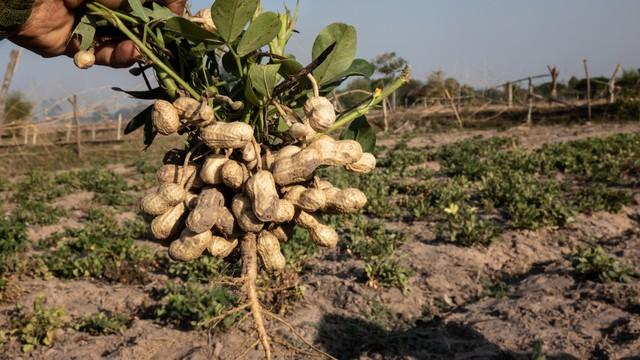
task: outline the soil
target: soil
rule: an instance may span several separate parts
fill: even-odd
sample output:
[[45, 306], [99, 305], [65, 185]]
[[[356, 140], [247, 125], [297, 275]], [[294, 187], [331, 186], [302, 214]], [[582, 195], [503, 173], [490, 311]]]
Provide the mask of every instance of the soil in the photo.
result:
[[[273, 338], [276, 359], [323, 358], [298, 338], [339, 359], [531, 359], [538, 345], [548, 359], [640, 359], [640, 281], [602, 284], [574, 278], [568, 255], [583, 244], [584, 234], [599, 241], [610, 253], [640, 272], [640, 205], [633, 205], [616, 214], [602, 213], [579, 216], [566, 228], [506, 232], [488, 248], [464, 248], [436, 241], [432, 225], [427, 223], [392, 223], [387, 225], [410, 232], [414, 238], [400, 249], [401, 258], [414, 272], [408, 292], [393, 288], [372, 288], [363, 281], [363, 264], [330, 251], [307, 264], [299, 281], [304, 296], [287, 307], [283, 317], [296, 329], [297, 335], [281, 323], [268, 319], [267, 326]], [[72, 318], [100, 311], [131, 314], [131, 327], [117, 335], [95, 337], [70, 329], [57, 332], [53, 347], [40, 348], [28, 355], [21, 353], [17, 343], [9, 343], [0, 355], [0, 359], [206, 359], [263, 358], [249, 320], [226, 332], [209, 333], [174, 329], [145, 318], [143, 310], [153, 304], [152, 290], [167, 281], [164, 276], [154, 274], [144, 285], [117, 285], [85, 280], [74, 281], [23, 279], [19, 282], [20, 293], [14, 303], [0, 305], [0, 329], [6, 322], [7, 314], [18, 304], [29, 308], [38, 294], [46, 294], [48, 304], [65, 307]], [[591, 125], [515, 128], [505, 131], [469, 131], [417, 136], [410, 141], [411, 147], [438, 146], [474, 136], [513, 136], [530, 149], [545, 143], [640, 130], [640, 124]], [[78, 226], [77, 218], [73, 216], [52, 227], [34, 228], [30, 233], [31, 240], [36, 241], [66, 226]], [[92, 193], [77, 193], [60, 200], [60, 204], [72, 212], [82, 210], [82, 203], [91, 200]], [[118, 165], [118, 173], [131, 174], [131, 169]], [[381, 145], [391, 145], [396, 139], [380, 140]]]

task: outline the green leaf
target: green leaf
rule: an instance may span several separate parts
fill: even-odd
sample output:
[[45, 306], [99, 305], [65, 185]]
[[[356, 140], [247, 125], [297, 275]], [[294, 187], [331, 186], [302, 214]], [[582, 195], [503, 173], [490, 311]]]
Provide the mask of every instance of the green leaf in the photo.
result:
[[253, 86], [251, 79], [249, 79], [251, 78], [247, 79], [244, 91], [245, 98], [252, 104], [256, 106], [262, 106], [263, 102], [256, 93]]
[[375, 131], [368, 122], [366, 116], [362, 116], [351, 123], [348, 127], [344, 129], [339, 139], [346, 140], [355, 140], [359, 142], [365, 152], [372, 152], [375, 148], [377, 139]]
[[354, 61], [356, 53], [357, 41], [357, 35], [355, 27], [340, 23], [333, 23], [320, 32], [314, 43], [312, 55], [313, 59], [317, 58], [334, 43], [336, 44], [335, 48], [323, 63], [314, 70], [313, 74], [319, 84], [323, 84], [329, 82], [348, 70]]
[[271, 64], [267, 65], [259, 64], [254, 64], [250, 66], [248, 74], [252, 86], [257, 92], [257, 93], [265, 98], [269, 98], [272, 96], [278, 77], [278, 72], [280, 68], [281, 64]]
[[200, 42], [205, 42], [220, 45], [223, 43], [217, 35], [207, 30], [206, 30], [186, 19], [181, 17], [173, 17], [166, 21], [164, 28], [167, 31], [175, 33], [186, 39], [197, 43]]
[[155, 20], [166, 20], [168, 19], [176, 16], [177, 15], [167, 8], [159, 5], [155, 2], [153, 2], [152, 7], [152, 11], [150, 15], [149, 16]]
[[277, 61], [281, 64], [280, 73], [285, 79], [293, 75], [298, 73], [305, 68], [303, 65], [299, 63], [293, 55], [287, 55], [287, 59], [279, 60]]
[[126, 135], [130, 134], [144, 125], [149, 123], [153, 126], [151, 117], [153, 105], [152, 104], [133, 118], [129, 122], [125, 128], [124, 133]]
[[223, 40], [230, 44], [240, 35], [248, 22], [253, 18], [258, 6], [259, 0], [216, 0], [211, 8], [212, 18]]
[[355, 59], [351, 65], [346, 71], [335, 78], [333, 81], [355, 76], [360, 76], [368, 78], [372, 76], [375, 72], [375, 66], [367, 61], [363, 59]]
[[92, 46], [96, 31], [96, 29], [91, 20], [88, 16], [83, 16], [74, 31], [74, 34], [78, 34], [81, 38], [80, 50], [89, 50]]
[[238, 44], [237, 52], [240, 57], [244, 57], [255, 50], [260, 48], [266, 45], [278, 35], [281, 26], [281, 22], [278, 15], [273, 12], [266, 12], [259, 15], [250, 25]]
[[128, 0], [129, 5], [132, 9], [131, 13], [145, 22], [149, 22], [149, 18], [140, 0]]

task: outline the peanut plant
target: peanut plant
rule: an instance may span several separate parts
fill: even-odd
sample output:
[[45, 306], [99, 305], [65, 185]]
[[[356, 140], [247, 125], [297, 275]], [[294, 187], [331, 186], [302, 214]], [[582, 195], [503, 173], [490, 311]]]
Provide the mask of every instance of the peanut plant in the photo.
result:
[[[86, 3], [87, 15], [80, 20], [75, 32], [81, 40], [81, 49], [73, 59], [80, 69], [89, 69], [95, 61], [96, 31], [113, 30], [134, 42], [143, 58], [131, 74], [145, 78], [149, 90], [126, 93], [138, 99], [155, 101], [127, 125], [126, 134], [143, 127], [145, 145], [150, 146], [156, 137], [178, 134], [185, 137], [185, 147], [168, 151], [157, 174], [158, 187], [143, 198], [140, 208], [149, 216], [153, 238], [169, 245], [168, 254], [174, 261], [195, 262], [206, 251], [215, 257], [228, 258], [239, 248], [246, 293], [259, 338], [268, 359], [272, 358], [270, 340], [264, 325], [263, 314], [280, 319], [261, 307], [256, 286], [259, 257], [264, 271], [280, 273], [288, 263], [279, 245], [291, 239], [293, 226], [305, 229], [315, 246], [335, 248], [339, 240], [338, 231], [320, 221], [320, 214], [354, 214], [367, 204], [367, 196], [357, 188], [340, 189], [317, 175], [316, 170], [322, 167], [342, 168], [361, 175], [371, 172], [376, 166], [374, 129], [368, 123], [366, 114], [410, 79], [408, 69], [395, 81], [383, 89], [378, 89], [358, 105], [341, 113], [336, 113], [333, 102], [325, 97], [351, 76], [372, 76], [375, 66], [356, 57], [356, 29], [341, 23], [331, 24], [319, 34], [313, 46], [311, 63], [305, 66], [286, 52], [286, 46], [294, 32], [299, 9], [279, 14], [262, 10], [259, 0], [216, 0], [210, 9], [204, 9], [194, 14], [176, 15], [156, 3], [145, 4], [139, 0], [129, 0], [130, 11], [114, 11], [96, 2]], [[152, 71], [158, 85], [153, 87], [148, 79], [147, 70]]]

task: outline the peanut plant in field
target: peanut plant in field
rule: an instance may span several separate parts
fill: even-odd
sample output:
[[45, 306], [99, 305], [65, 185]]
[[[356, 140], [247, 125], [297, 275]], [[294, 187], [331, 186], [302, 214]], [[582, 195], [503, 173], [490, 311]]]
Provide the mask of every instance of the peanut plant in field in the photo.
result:
[[[95, 2], [87, 3], [87, 15], [80, 20], [75, 32], [81, 39], [81, 50], [73, 59], [79, 68], [89, 68], [94, 63], [95, 32], [114, 31], [135, 42], [143, 58], [133, 75], [143, 77], [149, 90], [126, 93], [138, 99], [155, 100], [151, 105], [128, 124], [126, 134], [143, 128], [145, 145], [150, 146], [158, 135], [182, 135], [185, 139], [184, 148], [168, 151], [157, 174], [158, 187], [143, 198], [141, 208], [150, 218], [152, 236], [168, 246], [168, 254], [174, 261], [195, 262], [205, 251], [216, 257], [227, 258], [241, 250], [242, 273], [248, 304], [237, 306], [238, 312], [250, 307], [267, 359], [271, 357], [270, 339], [264, 325], [263, 314], [280, 319], [261, 307], [256, 286], [259, 256], [263, 270], [272, 273], [282, 272], [287, 263], [280, 244], [291, 240], [294, 225], [307, 230], [312, 241], [319, 247], [335, 248], [340, 238], [335, 229], [321, 222], [321, 214], [351, 214], [360, 211], [368, 201], [366, 195], [357, 188], [340, 189], [317, 175], [316, 170], [322, 167], [343, 168], [354, 173], [369, 173], [376, 167], [375, 132], [366, 119], [367, 112], [409, 80], [408, 68], [393, 84], [377, 90], [359, 105], [337, 114], [333, 104], [326, 96], [351, 76], [372, 76], [375, 67], [363, 59], [356, 59], [356, 30], [347, 24], [331, 24], [319, 34], [313, 46], [311, 64], [304, 66], [286, 52], [286, 45], [294, 32], [298, 11], [279, 13], [263, 12], [259, 0], [216, 0], [212, 7], [192, 15], [179, 16], [156, 4], [144, 4], [139, 0], [129, 0], [130, 12], [113, 11]], [[152, 70], [158, 85], [154, 87], [148, 78], [147, 70]]]

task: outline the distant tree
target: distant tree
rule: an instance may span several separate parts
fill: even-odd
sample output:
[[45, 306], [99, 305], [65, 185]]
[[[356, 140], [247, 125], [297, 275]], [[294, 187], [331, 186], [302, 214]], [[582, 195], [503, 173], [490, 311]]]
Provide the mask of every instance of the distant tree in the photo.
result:
[[373, 63], [376, 67], [377, 72], [383, 75], [385, 79], [390, 80], [395, 78], [402, 70], [407, 64], [407, 61], [401, 57], [400, 57], [394, 52], [390, 52], [388, 53], [384, 53], [376, 57], [373, 61]]
[[24, 120], [30, 116], [32, 112], [33, 108], [33, 103], [27, 99], [25, 95], [20, 92], [12, 92], [7, 98], [4, 111], [5, 117], [4, 121], [9, 123], [16, 122]]

